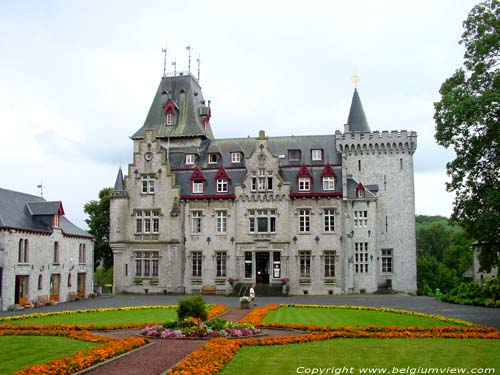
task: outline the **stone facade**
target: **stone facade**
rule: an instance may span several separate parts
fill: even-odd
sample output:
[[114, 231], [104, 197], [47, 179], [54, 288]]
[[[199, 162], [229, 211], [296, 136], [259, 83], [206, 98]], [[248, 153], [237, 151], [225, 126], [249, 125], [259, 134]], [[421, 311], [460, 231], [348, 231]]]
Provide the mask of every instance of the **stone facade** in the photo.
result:
[[[50, 217], [44, 213], [38, 215], [25, 210], [25, 203], [34, 201], [50, 204], [54, 202], [44, 202], [38, 197], [0, 189], [0, 193], [2, 200], [0, 204], [1, 221], [0, 230], [0, 274], [1, 310], [5, 310], [12, 305], [28, 306], [40, 302], [44, 303], [50, 300], [54, 302], [62, 302], [79, 297], [88, 296], [93, 290], [93, 238], [89, 234], [73, 225], [62, 214], [52, 226], [35, 227], [39, 223], [44, 222], [46, 217]], [[12, 204], [17, 199], [17, 204]]]
[[120, 169], [112, 197], [110, 241], [114, 254], [114, 292], [160, 293], [175, 292], [200, 293], [205, 286], [215, 285], [218, 293], [226, 293], [231, 289], [230, 278], [246, 284], [280, 285], [286, 277], [291, 294], [372, 293], [382, 288], [414, 293], [416, 288], [415, 214], [413, 171], [413, 154], [416, 148], [416, 132], [370, 132], [356, 90], [346, 127], [343, 132], [322, 136], [266, 137], [264, 130], [256, 138], [214, 139], [210, 125], [210, 107], [205, 105], [198, 82], [190, 75], [173, 77], [163, 77], [144, 126], [133, 136], [133, 158], [124, 178]]

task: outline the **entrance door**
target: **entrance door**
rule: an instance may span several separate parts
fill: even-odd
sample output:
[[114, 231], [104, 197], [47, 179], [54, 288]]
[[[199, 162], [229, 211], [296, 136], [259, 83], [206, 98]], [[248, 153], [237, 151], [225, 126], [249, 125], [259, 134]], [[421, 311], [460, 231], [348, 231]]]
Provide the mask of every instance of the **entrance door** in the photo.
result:
[[28, 302], [28, 294], [29, 276], [26, 276], [16, 275], [16, 283], [15, 288], [16, 292], [15, 297], [15, 304], [18, 304], [22, 306], [26, 305]]
[[269, 252], [255, 252], [256, 268], [256, 284], [269, 284], [269, 271], [270, 273], [269, 267], [270, 259]]
[[58, 274], [52, 274], [50, 280], [50, 300], [55, 302], [59, 301], [60, 281], [60, 275]]
[[77, 292], [79, 297], [81, 298], [85, 297], [85, 292], [86, 274], [84, 273], [78, 273], [77, 288]]

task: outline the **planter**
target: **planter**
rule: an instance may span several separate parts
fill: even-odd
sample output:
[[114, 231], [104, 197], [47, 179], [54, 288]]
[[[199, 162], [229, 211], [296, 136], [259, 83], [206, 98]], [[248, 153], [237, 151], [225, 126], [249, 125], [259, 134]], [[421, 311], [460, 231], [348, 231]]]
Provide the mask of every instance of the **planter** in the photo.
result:
[[302, 284], [311, 284], [311, 279], [309, 278], [301, 278], [303, 279], [299, 279], [299, 283]]
[[243, 309], [249, 309], [250, 301], [240, 301], [240, 308]]

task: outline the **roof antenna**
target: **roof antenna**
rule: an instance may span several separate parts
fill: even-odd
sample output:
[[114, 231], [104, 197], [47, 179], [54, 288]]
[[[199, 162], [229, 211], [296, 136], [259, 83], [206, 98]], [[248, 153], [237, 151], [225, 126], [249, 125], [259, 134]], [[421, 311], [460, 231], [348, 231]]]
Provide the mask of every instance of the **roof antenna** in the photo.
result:
[[177, 66], [176, 61], [176, 59], [173, 59], [175, 60], [171, 63], [173, 67], [174, 65], [174, 76], [176, 76], [176, 64]]
[[357, 74], [354, 74], [351, 79], [354, 84], [355, 90], [357, 87], [358, 82], [359, 84], [360, 78]]
[[43, 189], [44, 187], [42, 182], [41, 184], [37, 185], [37, 188], [40, 189], [40, 195], [43, 199]]
[[190, 43], [187, 47], [186, 45], [186, 49], [188, 52], [188, 73], [190, 73], [191, 56], [191, 50], [195, 48], [192, 48], [190, 45]]
[[163, 69], [163, 77], [166, 77], [166, 69], [167, 53], [167, 42], [164, 49], [162, 47], [162, 53], [164, 54]]
[[200, 77], [200, 63], [201, 65], [200, 54], [196, 60], [197, 62], [197, 79], [199, 83]]

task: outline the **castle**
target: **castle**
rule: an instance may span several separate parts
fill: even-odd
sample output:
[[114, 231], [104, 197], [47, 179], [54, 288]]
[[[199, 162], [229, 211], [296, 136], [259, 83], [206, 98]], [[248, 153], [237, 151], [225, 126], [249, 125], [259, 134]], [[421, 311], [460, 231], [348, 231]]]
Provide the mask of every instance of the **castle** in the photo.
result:
[[359, 95], [355, 88], [347, 123], [343, 130], [330, 135], [269, 137], [262, 131], [254, 138], [215, 139], [212, 131], [210, 102], [204, 100], [199, 83], [190, 73], [163, 76], [143, 126], [133, 136], [133, 157], [124, 176], [120, 168], [111, 198], [110, 241], [114, 256], [114, 292], [157, 293], [201, 293], [206, 287], [220, 294], [230, 292], [233, 282], [271, 287], [287, 283], [290, 294], [372, 293], [382, 289], [409, 292], [416, 291], [416, 256], [413, 154], [416, 149], [417, 134], [410, 131], [371, 131], [365, 116]]

